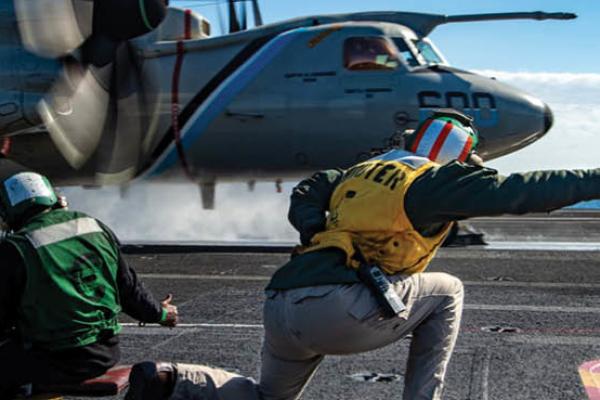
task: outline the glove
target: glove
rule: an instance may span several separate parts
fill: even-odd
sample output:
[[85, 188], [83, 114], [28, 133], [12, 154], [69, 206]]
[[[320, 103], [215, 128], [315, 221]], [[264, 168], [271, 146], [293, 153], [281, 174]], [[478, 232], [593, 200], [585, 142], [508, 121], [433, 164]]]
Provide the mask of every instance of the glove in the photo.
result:
[[178, 311], [176, 306], [170, 304], [173, 298], [172, 294], [168, 294], [165, 299], [161, 303], [163, 311], [163, 316], [159, 324], [163, 326], [171, 327], [175, 327], [178, 322]]

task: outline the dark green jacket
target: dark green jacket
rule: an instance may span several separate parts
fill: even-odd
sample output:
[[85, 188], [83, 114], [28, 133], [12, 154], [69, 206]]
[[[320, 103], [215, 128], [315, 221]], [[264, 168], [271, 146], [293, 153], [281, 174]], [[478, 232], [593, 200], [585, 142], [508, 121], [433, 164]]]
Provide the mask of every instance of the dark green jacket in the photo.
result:
[[121, 329], [117, 319], [120, 309], [117, 277], [119, 250], [117, 244], [98, 222], [84, 214], [65, 210], [56, 210], [37, 215], [17, 232], [8, 235], [6, 240], [18, 250], [24, 262], [27, 278], [21, 297], [18, 326], [23, 339], [39, 348], [53, 351], [89, 345], [98, 342], [103, 337], [116, 335]]
[[[600, 198], [600, 169], [539, 171], [501, 176], [496, 170], [454, 162], [432, 168], [416, 180], [408, 190], [405, 200], [406, 212], [414, 227], [424, 236], [434, 233], [445, 223], [476, 217], [551, 211], [582, 201]], [[341, 251], [331, 249], [296, 256], [275, 273], [266, 289], [285, 289], [334, 283], [349, 283], [358, 282], [355, 271], [344, 266], [345, 256]], [[306, 245], [314, 234], [324, 229], [330, 197], [345, 172], [338, 169], [318, 172], [308, 179], [301, 181], [293, 190], [288, 218], [300, 234], [301, 242]]]
[[[21, 325], [19, 312], [22, 308], [24, 294], [31, 278], [27, 273], [28, 269], [24, 256], [10, 240], [0, 240], [0, 341], [5, 336], [13, 336], [15, 327]], [[119, 297], [118, 301], [124, 312], [136, 319], [144, 322], [153, 323], [163, 320], [166, 314], [161, 305], [144, 286], [133, 269], [128, 264], [119, 249], [119, 242], [115, 235], [105, 225], [97, 221], [107, 236], [107, 243], [118, 252], [118, 265], [116, 273], [116, 284]], [[92, 353], [104, 357], [105, 351], [99, 348], [103, 344], [99, 342], [94, 345], [85, 346], [88, 350], [82, 349], [77, 354], [87, 355]], [[71, 213], [63, 210], [54, 210], [44, 214], [44, 219]], [[34, 217], [28, 223], [35, 224], [38, 218]], [[59, 307], [53, 307], [51, 303], [52, 311], [63, 310]], [[114, 359], [108, 367], [112, 366], [118, 359]], [[105, 361], [111, 359], [105, 358], [102, 365], [106, 366]], [[56, 344], [52, 343], [51, 347], [56, 349]], [[26, 342], [29, 338], [20, 338]], [[48, 328], [41, 327], [40, 331]]]

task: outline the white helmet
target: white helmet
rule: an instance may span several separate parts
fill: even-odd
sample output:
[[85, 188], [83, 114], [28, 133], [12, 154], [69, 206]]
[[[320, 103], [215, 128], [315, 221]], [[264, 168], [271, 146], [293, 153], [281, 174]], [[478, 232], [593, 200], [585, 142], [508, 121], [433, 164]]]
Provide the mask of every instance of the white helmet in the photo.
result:
[[478, 144], [478, 135], [473, 125], [470, 117], [451, 109], [440, 109], [420, 124], [413, 134], [408, 137], [406, 145], [407, 150], [441, 164], [454, 160], [465, 162], [475, 150]]
[[14, 224], [29, 214], [44, 210], [55, 206], [58, 202], [57, 196], [52, 186], [46, 177], [33, 172], [20, 172], [7, 178], [0, 182], [0, 216], [9, 226]]

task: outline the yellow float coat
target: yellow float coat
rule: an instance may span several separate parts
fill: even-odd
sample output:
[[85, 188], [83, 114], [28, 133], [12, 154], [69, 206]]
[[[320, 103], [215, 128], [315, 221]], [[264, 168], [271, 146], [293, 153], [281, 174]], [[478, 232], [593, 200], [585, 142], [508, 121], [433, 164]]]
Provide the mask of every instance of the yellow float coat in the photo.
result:
[[[347, 170], [331, 197], [327, 221], [326, 230], [314, 236], [305, 252], [331, 247], [341, 248], [347, 254], [347, 265], [353, 268], [358, 268], [359, 263], [354, 255], [358, 248], [368, 263], [376, 263], [388, 274], [402, 273], [407, 274], [422, 272], [434, 256], [449, 231], [450, 224], [432, 237], [421, 236], [412, 225], [405, 212], [404, 201], [407, 191], [416, 178], [436, 164], [419, 157], [419, 163], [405, 162], [401, 158], [394, 160], [370, 160], [357, 165]], [[412, 155], [411, 160], [417, 159]]]

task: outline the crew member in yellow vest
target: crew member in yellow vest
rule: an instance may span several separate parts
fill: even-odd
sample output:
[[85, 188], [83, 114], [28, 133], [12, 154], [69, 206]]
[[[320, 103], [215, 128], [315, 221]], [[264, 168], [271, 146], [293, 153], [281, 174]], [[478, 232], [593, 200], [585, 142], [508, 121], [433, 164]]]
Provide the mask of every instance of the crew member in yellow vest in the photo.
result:
[[404, 149], [391, 151], [345, 170], [338, 169], [322, 171], [299, 183], [293, 190], [289, 214], [290, 223], [299, 231], [303, 247], [300, 253], [276, 271], [266, 289], [264, 316], [265, 332], [259, 388], [263, 400], [297, 399], [325, 355], [343, 355], [373, 350], [395, 342], [412, 333], [404, 380], [403, 399], [408, 400], [441, 399], [445, 374], [459, 331], [463, 300], [463, 286], [459, 279], [445, 273], [427, 272], [426, 268], [447, 234], [452, 223], [473, 217], [550, 211], [582, 201], [600, 198], [600, 169], [537, 171], [502, 176], [497, 171], [483, 166], [480, 158], [473, 152], [477, 145], [477, 134], [469, 118], [451, 110], [446, 110], [427, 119], [407, 138]]
[[[445, 372], [457, 337], [462, 309], [463, 288], [459, 279], [443, 273], [423, 273], [450, 230], [451, 222], [432, 224], [424, 230], [414, 226], [405, 210], [405, 197], [412, 184], [422, 175], [436, 166], [453, 161], [479, 163], [480, 159], [474, 152], [478, 139], [470, 118], [450, 110], [444, 110], [427, 119], [407, 140], [407, 149], [394, 150], [339, 172], [335, 185], [326, 188], [328, 204], [293, 203], [292, 207], [307, 208], [306, 215], [328, 212], [325, 226], [300, 230], [305, 246], [298, 255], [276, 272], [268, 287], [264, 311], [265, 333], [259, 389], [264, 400], [296, 399], [326, 354], [349, 354], [376, 349], [414, 332], [405, 382], [404, 399], [440, 399]], [[388, 290], [394, 293], [398, 308], [390, 314], [383, 309], [381, 293], [356, 270], [375, 265], [389, 285]], [[309, 186], [316, 183], [309, 180], [300, 184], [294, 192], [315, 190]]]
[[416, 179], [435, 165], [443, 164], [454, 160], [481, 163], [480, 159], [474, 151], [478, 141], [477, 134], [468, 117], [450, 110], [440, 111], [424, 123], [416, 132], [410, 144], [411, 151], [395, 150], [352, 167], [346, 171], [331, 196], [326, 229], [313, 237], [310, 247], [305, 252], [334, 247], [343, 250], [347, 257], [346, 264], [357, 269], [360, 262], [354, 257], [357, 251], [370, 263], [376, 263], [388, 274], [410, 274], [423, 272], [446, 237], [452, 224], [448, 223], [435, 228], [435, 234], [422, 235], [414, 228], [405, 211], [404, 199], [409, 188]]
[[404, 210], [404, 197], [412, 182], [423, 172], [429, 169], [433, 163], [425, 159], [419, 159], [405, 152], [396, 152], [397, 159], [384, 160], [378, 159], [370, 160], [353, 167], [347, 171], [331, 196], [330, 211], [327, 221], [326, 230], [314, 236], [310, 247], [303, 251], [312, 251], [333, 247], [339, 248], [344, 251], [347, 257], [347, 265], [358, 269], [359, 261], [353, 257], [357, 251], [361, 252], [367, 262], [377, 263], [386, 273], [391, 274], [399, 272], [409, 274], [423, 271], [448, 233], [450, 224], [429, 237], [420, 236], [412, 226]]

